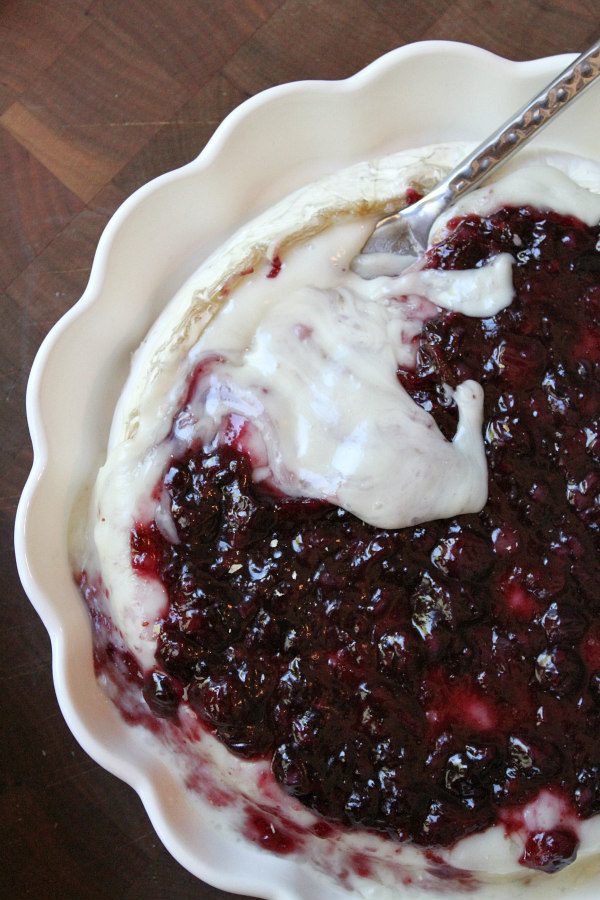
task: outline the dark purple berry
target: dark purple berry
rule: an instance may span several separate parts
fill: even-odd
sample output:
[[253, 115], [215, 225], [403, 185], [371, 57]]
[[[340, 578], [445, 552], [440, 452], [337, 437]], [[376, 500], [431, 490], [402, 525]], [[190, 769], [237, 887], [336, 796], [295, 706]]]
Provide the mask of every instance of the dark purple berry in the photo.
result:
[[467, 530], [461, 530], [461, 532], [444, 539], [435, 547], [431, 554], [432, 562], [443, 572], [451, 577], [465, 581], [478, 580], [485, 576], [493, 566], [493, 557], [492, 546], [490, 542]]
[[524, 866], [550, 874], [555, 873], [575, 861], [579, 844], [579, 840], [572, 831], [556, 829], [538, 832], [529, 836], [526, 842], [523, 854], [520, 859], [520, 863]]
[[541, 687], [558, 697], [564, 697], [574, 692], [580, 685], [583, 673], [583, 667], [579, 656], [571, 651], [555, 647], [541, 652], [536, 660], [535, 676]]
[[170, 718], [176, 715], [182, 692], [181, 687], [171, 678], [166, 673], [154, 670], [145, 677], [143, 687], [143, 695], [146, 702], [154, 714], [162, 718]]

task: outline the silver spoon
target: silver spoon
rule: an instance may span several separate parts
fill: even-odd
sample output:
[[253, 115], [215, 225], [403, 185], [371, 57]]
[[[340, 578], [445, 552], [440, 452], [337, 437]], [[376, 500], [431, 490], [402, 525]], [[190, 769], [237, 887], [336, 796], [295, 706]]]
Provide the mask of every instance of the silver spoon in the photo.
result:
[[[431, 191], [420, 200], [396, 213], [380, 220], [358, 256], [352, 261], [352, 269], [367, 278], [372, 274], [370, 261], [363, 258], [366, 253], [390, 253], [406, 258], [406, 265], [410, 264], [418, 254], [426, 249], [429, 232], [436, 218], [462, 195], [476, 187], [497, 168], [501, 166], [528, 142], [573, 100], [584, 92], [600, 74], [600, 40], [598, 40], [514, 115], [483, 142]], [[402, 261], [396, 261], [397, 270], [402, 267]]]

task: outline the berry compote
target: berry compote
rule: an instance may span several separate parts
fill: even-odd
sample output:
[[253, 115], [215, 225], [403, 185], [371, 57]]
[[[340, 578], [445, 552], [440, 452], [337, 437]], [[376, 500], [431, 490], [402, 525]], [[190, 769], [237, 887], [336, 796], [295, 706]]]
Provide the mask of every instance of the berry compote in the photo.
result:
[[485, 443], [489, 473], [489, 499], [482, 512], [392, 532], [372, 527], [332, 504], [278, 496], [253, 482], [252, 464], [234, 427], [230, 442], [208, 452], [198, 447], [172, 462], [157, 490], [165, 496], [180, 541], [172, 545], [155, 524], [137, 524], [131, 535], [132, 564], [141, 576], [161, 579], [170, 601], [159, 627], [156, 669], [147, 676], [143, 696], [156, 715], [174, 717], [184, 696], [204, 723], [237, 755], [270, 758], [274, 776], [285, 790], [327, 819], [426, 846], [445, 846], [510, 817], [544, 789], [564, 803], [567, 825], [527, 835], [522, 864], [552, 873], [576, 858], [577, 836], [568, 823], [600, 812], [600, 615], [598, 537], [600, 530], [600, 231], [571, 218], [523, 207], [452, 222], [448, 237], [427, 253], [428, 268], [469, 269], [504, 251], [514, 255], [515, 300], [494, 318], [480, 319], [444, 312], [423, 328], [415, 371], [399, 371], [398, 378], [415, 401], [431, 413], [447, 438], [456, 430], [457, 412], [444, 386], [475, 378], [485, 389]]

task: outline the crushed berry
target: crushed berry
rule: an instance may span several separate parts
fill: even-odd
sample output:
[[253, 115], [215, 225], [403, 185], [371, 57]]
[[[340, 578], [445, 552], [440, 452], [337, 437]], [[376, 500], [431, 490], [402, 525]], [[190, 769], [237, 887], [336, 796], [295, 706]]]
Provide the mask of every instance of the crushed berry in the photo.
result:
[[[132, 564], [145, 577], [159, 577], [168, 592], [169, 608], [159, 624], [157, 668], [144, 692], [152, 709], [164, 716], [184, 690], [198, 716], [233, 752], [248, 758], [267, 757], [282, 787], [329, 821], [371, 829], [425, 846], [447, 845], [500, 821], [502, 809], [529, 803], [545, 785], [581, 818], [600, 812], [600, 615], [598, 537], [600, 533], [600, 328], [599, 231], [573, 219], [524, 207], [454, 222], [450, 236], [428, 252], [427, 266], [454, 270], [479, 265], [501, 251], [514, 255], [514, 303], [494, 317], [482, 320], [448, 312], [425, 324], [415, 369], [397, 375], [416, 402], [432, 413], [446, 437], [455, 434], [457, 414], [445, 388], [474, 377], [485, 387], [485, 444], [489, 474], [489, 499], [482, 512], [395, 531], [380, 530], [327, 503], [276, 496], [253, 482], [251, 460], [237, 444], [208, 452], [195, 448], [172, 462], [158, 489], [167, 496], [180, 542], [171, 545], [154, 524], [136, 526], [131, 536]], [[578, 839], [568, 830], [530, 834], [521, 863], [548, 873], [574, 860]], [[248, 826], [258, 841], [286, 853], [291, 843], [255, 816]]]
[[266, 277], [270, 279], [276, 278], [279, 274], [281, 270], [282, 266], [282, 261], [278, 254], [273, 257], [273, 258], [271, 267]]
[[542, 871], [551, 874], [558, 871], [574, 861], [576, 857], [579, 842], [573, 832], [565, 830], [550, 830], [538, 832], [530, 836], [526, 842], [525, 849], [520, 861], [524, 866]]
[[263, 848], [280, 855], [286, 855], [298, 849], [298, 841], [281, 825], [261, 813], [251, 809], [246, 809], [246, 815], [245, 834], [249, 839]]

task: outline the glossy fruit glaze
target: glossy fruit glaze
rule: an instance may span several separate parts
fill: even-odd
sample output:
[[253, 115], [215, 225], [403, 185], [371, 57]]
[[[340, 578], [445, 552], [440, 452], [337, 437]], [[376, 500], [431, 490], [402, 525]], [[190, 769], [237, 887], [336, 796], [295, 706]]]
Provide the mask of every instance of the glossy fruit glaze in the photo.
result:
[[[180, 541], [171, 545], [153, 523], [137, 523], [131, 534], [132, 564], [139, 575], [162, 580], [170, 601], [160, 625], [155, 670], [145, 676], [144, 697], [155, 715], [174, 718], [184, 695], [200, 718], [236, 755], [271, 758], [273, 773], [285, 790], [330, 821], [372, 830], [429, 847], [449, 844], [498, 822], [514, 828], [523, 805], [545, 788], [564, 801], [566, 826], [527, 835], [521, 863], [551, 873], [575, 859], [579, 839], [568, 821], [600, 812], [600, 697], [599, 494], [600, 232], [573, 219], [522, 208], [450, 223], [450, 236], [427, 253], [429, 268], [469, 268], [502, 251], [514, 254], [515, 301], [496, 317], [484, 320], [448, 313], [427, 324], [419, 342], [417, 370], [397, 374], [416, 402], [430, 411], [447, 437], [455, 433], [456, 412], [443, 387], [474, 377], [485, 389], [485, 441], [490, 477], [488, 502], [482, 513], [397, 531], [378, 530], [328, 503], [279, 497], [254, 484], [241, 421], [231, 420], [222, 447], [209, 453], [199, 447], [172, 462], [156, 492], [165, 492]], [[267, 277], [278, 275], [280, 260]]]

